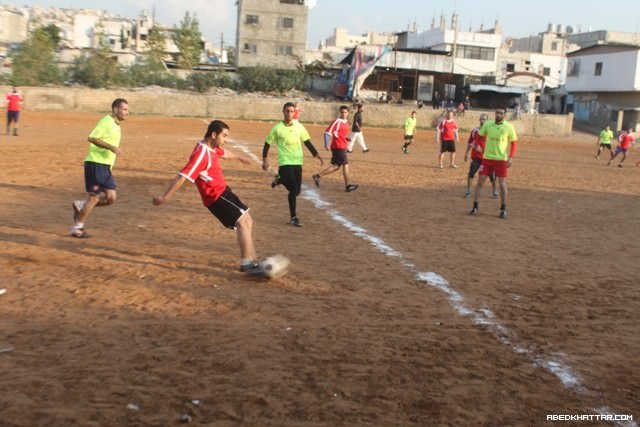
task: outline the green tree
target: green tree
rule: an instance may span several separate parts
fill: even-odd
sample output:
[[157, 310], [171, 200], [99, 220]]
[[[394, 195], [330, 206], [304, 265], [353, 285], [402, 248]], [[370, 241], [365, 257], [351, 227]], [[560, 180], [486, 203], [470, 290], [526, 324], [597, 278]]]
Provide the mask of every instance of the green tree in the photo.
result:
[[51, 23], [43, 27], [43, 29], [49, 36], [53, 44], [54, 49], [58, 48], [62, 39], [60, 35], [61, 29], [57, 26], [55, 24]]
[[180, 27], [176, 29], [172, 37], [174, 42], [180, 51], [178, 58], [178, 66], [181, 68], [190, 69], [198, 64], [203, 48], [202, 35], [199, 29], [199, 24], [196, 15], [191, 16], [187, 10], [183, 19], [180, 23]]
[[149, 50], [146, 54], [146, 60], [148, 65], [152, 68], [164, 69], [163, 60], [165, 55], [166, 43], [167, 38], [162, 28], [156, 25], [154, 25], [149, 31], [147, 39], [147, 46]]
[[42, 27], [38, 27], [33, 31], [29, 37], [22, 45], [13, 60], [12, 79], [14, 84], [24, 86], [35, 86], [44, 84], [59, 83], [62, 81], [62, 73], [56, 62], [55, 53], [55, 45], [49, 32]]

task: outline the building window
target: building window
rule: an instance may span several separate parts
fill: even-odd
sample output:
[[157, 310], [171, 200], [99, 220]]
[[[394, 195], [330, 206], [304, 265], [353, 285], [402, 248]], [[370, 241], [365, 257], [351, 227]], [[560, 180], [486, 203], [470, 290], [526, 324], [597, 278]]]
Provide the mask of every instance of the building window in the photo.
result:
[[559, 43], [557, 42], [552, 42], [551, 45], [551, 50], [553, 51], [557, 51], [558, 49]]
[[293, 50], [292, 46], [279, 45], [277, 48], [277, 55], [289, 55], [289, 56], [293, 55]]
[[282, 18], [280, 21], [280, 23], [281, 27], [286, 28], [293, 28], [294, 24], [294, 22], [293, 18]]
[[550, 67], [543, 67], [543, 73], [542, 71], [543, 76], [550, 76]]
[[245, 43], [243, 49], [244, 52], [253, 53], [257, 53], [257, 44]]
[[283, 4], [291, 4], [304, 5], [304, 0], [280, 0], [280, 3]]
[[596, 76], [600, 76], [602, 75], [602, 71], [603, 63], [601, 62], [597, 62], [595, 65], [594, 75]]
[[255, 15], [246, 15], [245, 24], [251, 25], [255, 25], [259, 23], [259, 16]]
[[568, 66], [567, 76], [578, 76], [580, 73], [580, 60], [578, 59], [569, 59]]
[[506, 66], [506, 71], [509, 72], [515, 72], [515, 64], [511, 63], [507, 63]]
[[460, 58], [471, 59], [475, 59], [493, 61], [495, 57], [495, 49], [482, 47], [472, 46], [458, 45], [456, 49], [456, 57]]

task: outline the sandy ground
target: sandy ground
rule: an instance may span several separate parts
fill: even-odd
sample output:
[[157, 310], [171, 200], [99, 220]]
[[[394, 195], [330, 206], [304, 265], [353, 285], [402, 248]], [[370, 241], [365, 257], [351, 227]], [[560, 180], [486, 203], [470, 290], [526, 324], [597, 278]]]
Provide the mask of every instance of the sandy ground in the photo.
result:
[[[433, 131], [421, 131], [408, 156], [401, 153], [401, 129], [364, 129], [371, 153], [356, 151], [350, 157], [354, 181], [361, 185], [357, 192], [346, 194], [339, 174], [325, 178], [317, 191], [309, 178], [318, 168], [316, 159], [307, 158], [304, 173], [306, 185], [298, 206], [303, 228], [289, 226], [285, 190], [268, 186], [272, 178], [257, 166], [230, 161], [223, 164], [230, 186], [253, 210], [256, 244], [261, 257], [281, 252], [293, 261], [289, 275], [274, 281], [250, 279], [238, 272], [238, 251], [234, 233], [222, 227], [201, 204], [195, 186], [186, 186], [166, 206], [152, 207], [151, 196], [164, 190], [206, 128], [203, 119], [132, 117], [123, 126], [123, 150], [115, 168], [119, 200], [114, 206], [97, 209], [85, 227], [94, 237], [82, 240], [67, 236], [72, 217], [71, 200], [83, 197], [83, 161], [87, 148], [86, 137], [101, 115], [61, 113], [25, 113], [20, 137], [0, 136], [0, 287], [8, 289], [0, 298], [0, 426], [164, 426], [181, 424], [181, 418], [202, 426], [594, 426], [615, 424], [599, 421], [547, 422], [548, 414], [625, 414], [640, 418], [640, 334], [640, 238], [640, 170], [633, 165], [640, 157], [635, 149], [625, 169], [594, 160], [595, 136], [579, 134], [572, 138], [522, 138], [510, 178], [509, 219], [497, 219], [499, 201], [483, 197], [478, 218], [466, 215], [472, 204], [463, 195], [468, 165], [459, 153], [459, 168], [438, 170]], [[271, 124], [231, 121], [232, 149], [245, 147], [258, 157]], [[321, 148], [322, 127], [309, 126], [316, 147]]]

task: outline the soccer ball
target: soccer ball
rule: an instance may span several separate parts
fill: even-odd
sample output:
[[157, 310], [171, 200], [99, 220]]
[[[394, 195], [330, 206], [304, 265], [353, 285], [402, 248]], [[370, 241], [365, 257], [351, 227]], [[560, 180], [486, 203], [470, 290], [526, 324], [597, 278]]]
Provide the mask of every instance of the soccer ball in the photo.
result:
[[282, 255], [278, 254], [266, 258], [260, 262], [261, 268], [264, 274], [264, 276], [270, 279], [278, 278], [284, 276], [288, 272], [290, 264], [290, 260]]

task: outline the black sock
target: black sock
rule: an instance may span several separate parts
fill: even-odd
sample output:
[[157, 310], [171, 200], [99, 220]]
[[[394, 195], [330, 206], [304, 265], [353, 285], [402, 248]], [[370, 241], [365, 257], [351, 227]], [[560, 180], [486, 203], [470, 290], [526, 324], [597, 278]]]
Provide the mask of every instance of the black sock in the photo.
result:
[[478, 208], [478, 202], [475, 202], [474, 200], [473, 207], [474, 208]]
[[501, 204], [500, 210], [505, 211], [506, 209], [506, 204]]

